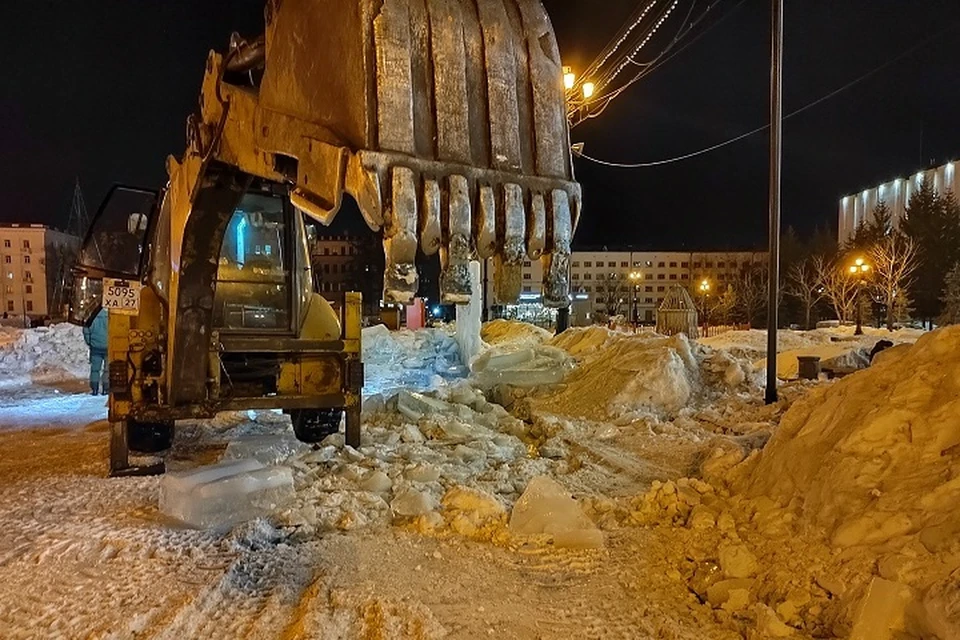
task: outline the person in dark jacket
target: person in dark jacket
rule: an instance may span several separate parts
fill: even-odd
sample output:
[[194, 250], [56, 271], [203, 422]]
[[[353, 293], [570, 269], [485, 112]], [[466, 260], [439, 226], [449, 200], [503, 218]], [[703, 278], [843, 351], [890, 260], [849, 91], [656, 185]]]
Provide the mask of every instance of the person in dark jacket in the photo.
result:
[[107, 352], [108, 334], [107, 330], [108, 322], [108, 311], [102, 308], [89, 327], [83, 327], [83, 338], [90, 350], [90, 386], [92, 395], [104, 394], [108, 393], [109, 380], [104, 367], [107, 359]]

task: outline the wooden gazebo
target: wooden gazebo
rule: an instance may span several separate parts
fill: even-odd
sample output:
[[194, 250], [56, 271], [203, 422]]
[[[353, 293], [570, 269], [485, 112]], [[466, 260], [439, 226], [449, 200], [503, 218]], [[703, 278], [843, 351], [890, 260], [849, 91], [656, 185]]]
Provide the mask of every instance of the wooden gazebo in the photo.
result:
[[698, 321], [698, 313], [694, 302], [685, 288], [676, 285], [671, 288], [661, 304], [657, 312], [657, 332], [664, 335], [673, 335], [683, 333], [692, 339], [699, 338]]

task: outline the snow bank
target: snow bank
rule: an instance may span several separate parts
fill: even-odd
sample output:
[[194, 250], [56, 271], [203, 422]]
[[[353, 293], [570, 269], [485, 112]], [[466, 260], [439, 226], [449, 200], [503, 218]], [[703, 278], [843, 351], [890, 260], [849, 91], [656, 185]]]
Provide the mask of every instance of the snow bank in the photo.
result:
[[[778, 354], [777, 363], [778, 377], [785, 379], [797, 378], [798, 372], [797, 356], [820, 356], [822, 365], [854, 369], [864, 368], [869, 365], [869, 353], [879, 340], [889, 340], [895, 344], [912, 343], [924, 334], [920, 330], [902, 329], [892, 332], [865, 326], [863, 336], [854, 336], [855, 327], [842, 326], [805, 331], [778, 330]], [[763, 330], [730, 331], [714, 337], [700, 339], [698, 343], [729, 353], [734, 356], [752, 360], [756, 369], [766, 369], [766, 347], [767, 333]]]
[[65, 323], [51, 326], [28, 329], [0, 328], [0, 387], [36, 383], [53, 383], [87, 377], [89, 372], [89, 351], [83, 340], [82, 328]]
[[534, 325], [518, 321], [498, 319], [486, 323], [482, 326], [481, 335], [483, 342], [493, 346], [498, 346], [510, 344], [529, 347], [541, 344], [553, 338], [553, 333]]
[[556, 413], [595, 419], [650, 415], [658, 417], [668, 417], [691, 405], [698, 404], [717, 393], [755, 388], [757, 376], [749, 362], [724, 353], [702, 347], [690, 341], [683, 335], [665, 337], [650, 331], [635, 334], [621, 333], [598, 327], [571, 329], [550, 341], [549, 345], [562, 349], [579, 360], [578, 368], [566, 378], [562, 387], [535, 401], [537, 405]]
[[[955, 589], [942, 586], [960, 566], [960, 407], [960, 327], [950, 327], [922, 336], [914, 346], [889, 350], [878, 355], [870, 368], [830, 386], [817, 388], [790, 407], [766, 449], [729, 473], [733, 488], [751, 498], [773, 500], [806, 525], [823, 531], [833, 547], [845, 549], [846, 557], [862, 555], [876, 564], [881, 578], [910, 586], [923, 601], [923, 612], [915, 622], [932, 634], [937, 628], [951, 630], [945, 637], [960, 636], [960, 599]], [[896, 603], [870, 604], [870, 611]], [[901, 589], [883, 589], [900, 599]]]

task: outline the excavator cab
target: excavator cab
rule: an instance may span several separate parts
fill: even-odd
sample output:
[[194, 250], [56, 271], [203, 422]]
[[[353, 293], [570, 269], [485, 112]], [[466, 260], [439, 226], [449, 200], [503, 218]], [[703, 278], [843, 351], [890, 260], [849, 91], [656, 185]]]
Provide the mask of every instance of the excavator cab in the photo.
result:
[[162, 472], [158, 463], [132, 464], [130, 453], [155, 454], [171, 446], [175, 420], [187, 418], [209, 418], [221, 411], [276, 407], [290, 414], [297, 437], [314, 443], [337, 431], [346, 412], [348, 441], [359, 445], [359, 401], [363, 382], [360, 358], [360, 294], [347, 293], [331, 302], [314, 291], [303, 214], [291, 205], [287, 187], [251, 178], [242, 192], [231, 189], [219, 217], [225, 221], [219, 244], [210, 243], [204, 251], [213, 275], [205, 302], [212, 319], [209, 340], [203, 348], [210, 364], [202, 381], [203, 393], [199, 401], [176, 402], [181, 379], [171, 378], [171, 338], [184, 332], [169, 323], [172, 271], [168, 230], [174, 218], [169, 192], [114, 186], [94, 218], [82, 246], [75, 273], [71, 321], [88, 325], [103, 307], [109, 312], [108, 369], [112, 429], [111, 473], [118, 475]]
[[167, 445], [173, 420], [209, 417], [222, 410], [279, 408], [290, 413], [299, 437], [310, 440], [330, 431], [345, 411], [347, 444], [359, 444], [360, 386], [360, 294], [348, 293], [332, 305], [312, 290], [303, 218], [329, 226], [339, 211], [345, 193], [353, 197], [371, 231], [382, 231], [385, 260], [383, 302], [405, 304], [419, 289], [415, 256], [440, 254], [442, 299], [445, 303], [466, 304], [474, 294], [469, 262], [491, 259], [496, 302], [515, 303], [521, 291], [521, 268], [525, 259], [542, 261], [544, 305], [569, 307], [569, 246], [581, 212], [581, 187], [574, 181], [560, 55], [549, 18], [538, 0], [266, 0], [264, 35], [249, 41], [234, 34], [225, 53], [209, 53], [197, 113], [188, 118], [186, 153], [166, 159], [169, 183], [163, 192], [118, 187], [104, 203], [84, 244], [75, 287], [74, 321], [87, 323], [102, 305], [109, 309], [110, 420], [114, 423], [113, 472], [128, 470], [127, 451]]

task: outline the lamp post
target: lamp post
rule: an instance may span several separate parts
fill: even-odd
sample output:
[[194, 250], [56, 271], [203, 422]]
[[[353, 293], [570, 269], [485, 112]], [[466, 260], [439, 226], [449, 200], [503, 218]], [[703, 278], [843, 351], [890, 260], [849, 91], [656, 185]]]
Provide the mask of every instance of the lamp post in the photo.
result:
[[851, 276], [859, 279], [856, 300], [857, 310], [855, 336], [863, 335], [862, 322], [862, 309], [863, 305], [862, 294], [866, 280], [866, 276], [871, 268], [863, 258], [858, 258], [855, 262], [849, 269]]
[[710, 289], [710, 284], [708, 280], [704, 279], [699, 286], [701, 301], [701, 310], [703, 330], [703, 337], [706, 339], [708, 330], [708, 322], [706, 302]]
[[638, 320], [637, 295], [640, 281], [644, 275], [638, 271], [633, 271], [628, 276], [631, 282], [631, 296], [632, 294], [630, 316], [632, 325], [636, 328]]

